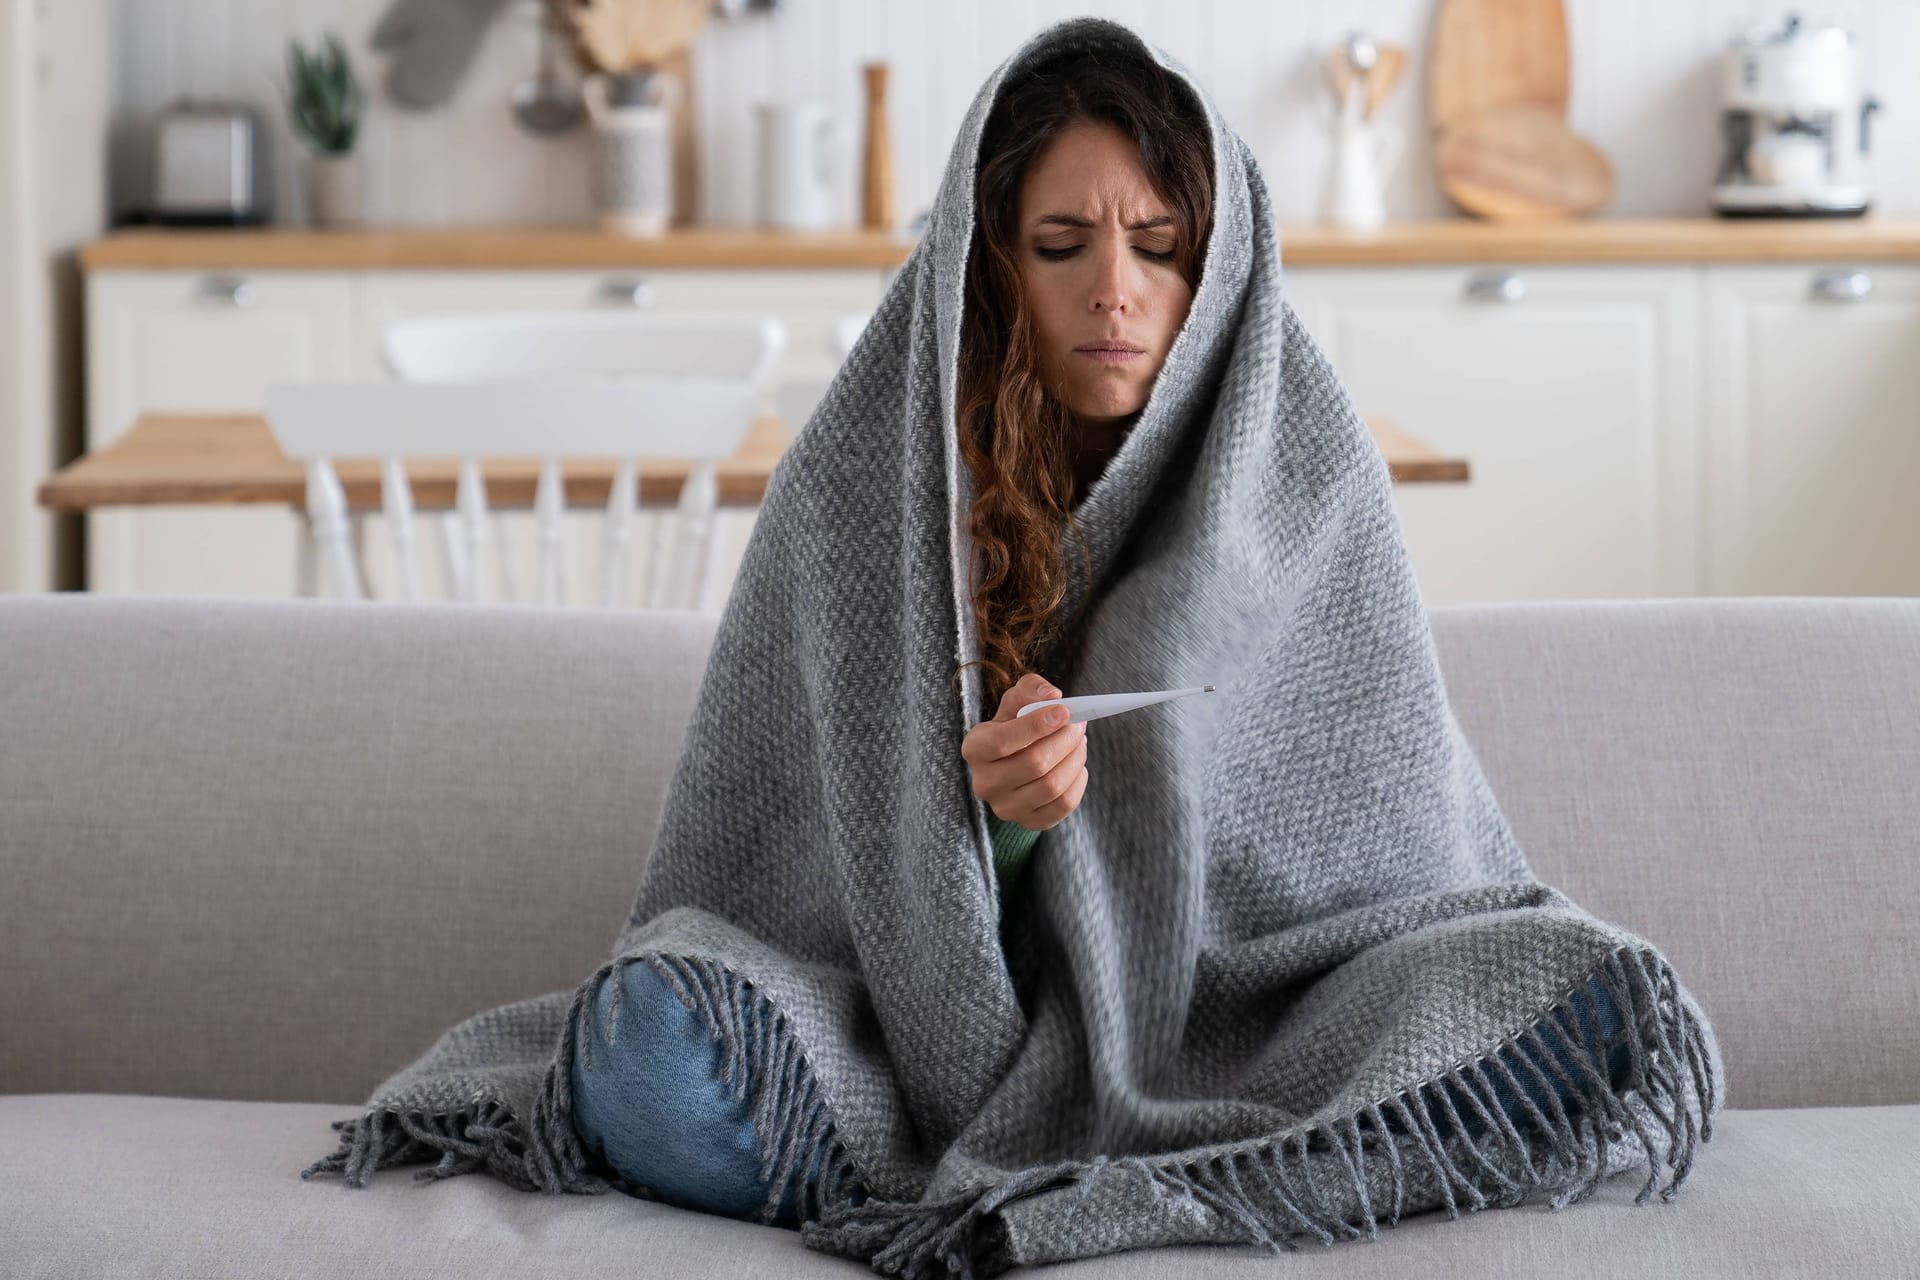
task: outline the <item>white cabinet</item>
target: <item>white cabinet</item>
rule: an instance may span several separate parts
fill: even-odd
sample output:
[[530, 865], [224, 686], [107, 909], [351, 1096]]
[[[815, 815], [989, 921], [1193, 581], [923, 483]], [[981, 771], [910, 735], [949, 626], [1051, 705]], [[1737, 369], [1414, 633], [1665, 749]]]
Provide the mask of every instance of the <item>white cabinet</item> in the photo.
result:
[[[233, 272], [100, 270], [88, 276], [88, 448], [105, 444], [145, 412], [260, 411], [268, 383], [287, 380], [389, 377], [381, 352], [387, 325], [404, 317], [500, 310], [637, 307], [673, 314], [748, 312], [776, 315], [787, 327], [789, 340], [773, 379], [828, 377], [840, 363], [833, 333], [842, 315], [876, 308], [890, 273], [876, 268], [744, 269], [651, 268], [631, 270], [478, 269]], [[289, 596], [296, 594], [302, 521], [287, 508], [117, 508], [88, 516], [89, 589], [101, 592]], [[573, 516], [574, 582], [585, 582], [598, 553], [594, 516]], [[719, 555], [723, 587], [752, 526], [751, 513], [727, 513]], [[533, 516], [506, 512], [501, 529], [512, 555], [532, 546]], [[377, 515], [366, 518], [367, 567], [379, 583], [386, 568]]]
[[1696, 273], [1692, 267], [1607, 268], [1515, 265], [1495, 268], [1310, 268], [1288, 270], [1285, 289], [1364, 415], [1385, 417], [1446, 455], [1466, 457], [1472, 470], [1468, 484], [1396, 485], [1396, 508], [1423, 597], [1428, 604], [1571, 597], [1635, 597], [1693, 593], [1700, 589], [1696, 453]]
[[[92, 273], [87, 282], [87, 448], [98, 448], [121, 434], [143, 412], [257, 411], [268, 382], [348, 376], [353, 342], [353, 289], [346, 277], [300, 272], [241, 272], [114, 271]], [[116, 509], [90, 514], [86, 531], [89, 588], [102, 592], [293, 596], [301, 523], [288, 509], [249, 506]]]
[[1920, 595], [1920, 266], [1836, 265], [1713, 266], [1706, 269], [1710, 534], [1710, 588], [1718, 594]]
[[[1675, 265], [1288, 267], [1284, 286], [1360, 408], [1471, 464], [1468, 484], [1396, 485], [1393, 498], [1423, 595], [1429, 604], [1522, 599], [1699, 594], [1920, 594], [1920, 265]], [[893, 273], [881, 269], [387, 270], [348, 271], [96, 271], [88, 277], [89, 448], [101, 446], [144, 412], [260, 409], [264, 385], [285, 379], [389, 376], [380, 353], [387, 325], [403, 317], [493, 310], [640, 307], [668, 313], [747, 311], [778, 315], [790, 335], [776, 378], [824, 378], [838, 366], [834, 330], [842, 315], [876, 308]], [[300, 522], [290, 511], [255, 507], [112, 510], [89, 517], [89, 585], [100, 591], [293, 595]], [[594, 515], [576, 515], [570, 581], [590, 581], [597, 561]], [[720, 550], [722, 592], [752, 525], [752, 512], [730, 516]], [[376, 584], [386, 579], [377, 515], [368, 517], [366, 554]], [[509, 512], [501, 529], [510, 546], [532, 547], [532, 517]]]

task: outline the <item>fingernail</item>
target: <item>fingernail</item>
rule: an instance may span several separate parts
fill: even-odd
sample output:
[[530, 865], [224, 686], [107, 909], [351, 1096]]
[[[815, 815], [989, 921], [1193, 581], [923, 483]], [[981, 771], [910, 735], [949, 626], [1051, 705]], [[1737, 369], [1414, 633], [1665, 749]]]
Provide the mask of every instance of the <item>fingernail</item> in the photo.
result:
[[1047, 712], [1051, 724], [1057, 726], [1066, 722], [1070, 714], [1065, 707], [1054, 707]]

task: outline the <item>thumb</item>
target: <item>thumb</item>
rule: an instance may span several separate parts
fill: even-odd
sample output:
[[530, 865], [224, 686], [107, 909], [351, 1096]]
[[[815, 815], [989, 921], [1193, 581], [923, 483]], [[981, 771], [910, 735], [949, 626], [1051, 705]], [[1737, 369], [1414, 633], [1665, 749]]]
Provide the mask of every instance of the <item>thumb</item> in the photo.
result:
[[1027, 673], [1003, 694], [997, 720], [1014, 720], [1021, 708], [1035, 702], [1062, 697], [1061, 691], [1036, 673]]

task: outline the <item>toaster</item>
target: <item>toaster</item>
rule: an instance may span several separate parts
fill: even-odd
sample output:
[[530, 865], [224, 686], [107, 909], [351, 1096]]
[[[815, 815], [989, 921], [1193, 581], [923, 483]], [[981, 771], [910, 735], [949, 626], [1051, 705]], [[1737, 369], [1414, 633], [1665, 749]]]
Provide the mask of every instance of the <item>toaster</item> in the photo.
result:
[[162, 113], [155, 128], [152, 202], [146, 216], [151, 222], [180, 225], [241, 225], [265, 223], [269, 217], [269, 184], [264, 133], [258, 113], [244, 104], [182, 98]]

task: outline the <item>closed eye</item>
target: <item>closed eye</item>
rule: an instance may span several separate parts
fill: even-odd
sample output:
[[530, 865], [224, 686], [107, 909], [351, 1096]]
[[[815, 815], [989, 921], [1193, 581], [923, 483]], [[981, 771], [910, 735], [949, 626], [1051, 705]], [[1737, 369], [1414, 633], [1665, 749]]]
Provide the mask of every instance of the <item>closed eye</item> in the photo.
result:
[[[1036, 247], [1035, 252], [1045, 260], [1058, 261], [1070, 257], [1083, 246], [1071, 246], [1063, 248]], [[1171, 261], [1175, 255], [1174, 251], [1155, 251], [1136, 246], [1137, 251], [1149, 259], [1158, 262]]]

